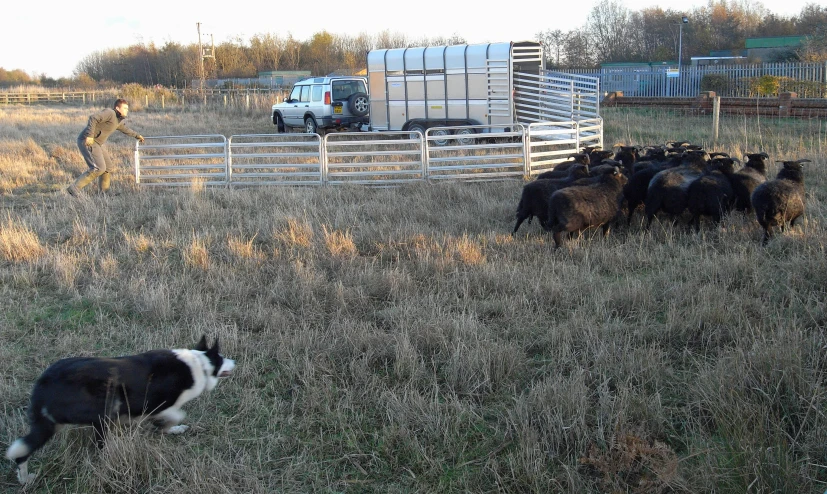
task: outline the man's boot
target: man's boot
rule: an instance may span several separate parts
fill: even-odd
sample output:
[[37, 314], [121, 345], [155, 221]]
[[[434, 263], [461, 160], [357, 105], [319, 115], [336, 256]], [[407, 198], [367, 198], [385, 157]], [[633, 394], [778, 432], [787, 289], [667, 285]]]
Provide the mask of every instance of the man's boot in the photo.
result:
[[67, 193], [73, 196], [77, 197], [80, 193], [80, 189], [81, 189], [90, 183], [102, 173], [97, 169], [89, 169], [78, 177], [74, 183], [67, 188]]
[[99, 180], [99, 192], [103, 194], [109, 190], [111, 179], [111, 175], [107, 170], [100, 175]]

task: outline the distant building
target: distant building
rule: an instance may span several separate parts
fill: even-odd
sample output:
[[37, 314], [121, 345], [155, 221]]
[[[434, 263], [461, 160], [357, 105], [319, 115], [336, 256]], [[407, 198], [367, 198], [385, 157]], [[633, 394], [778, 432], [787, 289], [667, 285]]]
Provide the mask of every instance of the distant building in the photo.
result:
[[648, 72], [658, 68], [662, 68], [677, 67], [677, 61], [650, 61], [648, 62], [619, 62], [603, 63], [600, 65], [602, 73], [620, 72], [639, 71], [643, 71]]
[[734, 65], [746, 63], [748, 62], [748, 57], [743, 55], [729, 56], [713, 56], [706, 57], [691, 57], [690, 65], [701, 67], [719, 65]]
[[757, 63], [771, 61], [782, 58], [786, 55], [794, 52], [800, 48], [808, 37], [803, 35], [797, 36], [787, 36], [746, 38], [745, 45], [747, 56], [751, 62]]
[[282, 86], [290, 86], [303, 79], [310, 77], [312, 75], [310, 71], [302, 71], [263, 71], [258, 73], [259, 79], [262, 83], [271, 87]]

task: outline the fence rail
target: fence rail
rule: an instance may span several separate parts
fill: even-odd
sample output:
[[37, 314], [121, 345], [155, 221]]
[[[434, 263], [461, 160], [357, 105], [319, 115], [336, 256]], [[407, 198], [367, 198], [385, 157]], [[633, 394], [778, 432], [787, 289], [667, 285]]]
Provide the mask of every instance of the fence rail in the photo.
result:
[[[132, 109], [152, 108], [156, 109], [202, 107], [220, 108], [224, 107], [254, 109], [270, 109], [271, 105], [284, 99], [285, 91], [278, 88], [255, 88], [233, 89], [224, 88], [184, 89], [164, 89], [147, 88], [139, 95], [128, 96]], [[25, 105], [55, 103], [97, 106], [110, 106], [116, 97], [125, 97], [118, 89], [109, 90], [81, 91], [0, 91], [0, 105]]]
[[147, 137], [145, 144], [135, 143], [134, 162], [136, 183], [140, 186], [181, 186], [190, 185], [239, 187], [273, 185], [330, 185], [353, 184], [380, 186], [394, 186], [415, 181], [464, 180], [488, 180], [535, 175], [561, 162], [585, 145], [602, 145], [602, 118], [590, 120], [532, 124], [527, 127], [518, 124], [508, 132], [490, 132], [498, 126], [447, 127], [427, 129], [425, 136], [418, 132], [362, 132], [332, 133], [323, 138], [316, 134], [262, 134], [236, 135], [226, 138], [220, 135]]
[[[703, 91], [711, 90], [724, 97], [751, 97], [767, 95], [771, 96], [784, 92], [797, 92], [800, 97], [827, 98], [827, 63], [766, 63], [760, 64], [689, 66], [678, 69], [674, 67], [606, 68], [598, 70], [587, 70], [573, 69], [568, 73], [599, 78], [601, 87], [604, 92], [622, 91], [626, 96], [645, 97], [693, 97]], [[777, 78], [775, 82], [764, 82], [764, 87], [760, 79], [763, 75]], [[777, 82], [777, 86], [773, 92], [773, 86]]]

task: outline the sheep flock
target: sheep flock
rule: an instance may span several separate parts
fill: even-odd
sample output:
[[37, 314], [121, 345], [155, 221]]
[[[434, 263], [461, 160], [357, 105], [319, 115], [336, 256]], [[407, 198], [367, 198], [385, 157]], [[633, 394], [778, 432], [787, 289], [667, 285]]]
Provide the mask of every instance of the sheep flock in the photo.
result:
[[676, 141], [654, 146], [617, 146], [612, 152], [589, 146], [524, 185], [516, 212], [516, 223], [512, 232], [514, 237], [522, 223], [536, 217], [541, 228], [552, 233], [557, 248], [564, 245], [566, 239], [589, 228], [600, 227], [607, 236], [612, 225], [624, 220], [630, 226], [634, 216], [640, 209], [644, 217], [644, 228], [649, 229], [657, 216], [664, 217], [676, 225], [683, 217], [688, 217], [687, 224], [700, 232], [702, 218], [708, 218], [717, 225], [724, 216], [734, 211], [754, 216], [763, 230], [762, 244], [766, 244], [778, 230], [782, 232], [804, 214], [805, 196], [803, 167], [807, 159], [777, 161], [783, 165], [775, 178], [767, 178], [769, 155], [764, 152], [743, 154], [747, 161], [743, 164], [725, 153], [707, 151], [687, 141]]

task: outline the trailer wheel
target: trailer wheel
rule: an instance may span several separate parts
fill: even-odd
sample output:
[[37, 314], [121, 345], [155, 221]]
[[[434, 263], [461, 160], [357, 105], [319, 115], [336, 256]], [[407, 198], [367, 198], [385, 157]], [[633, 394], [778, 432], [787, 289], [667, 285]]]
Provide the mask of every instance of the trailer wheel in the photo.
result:
[[424, 138], [426, 130], [421, 124], [413, 124], [408, 127], [408, 131], [412, 133], [411, 134], [410, 138], [413, 139], [420, 138], [414, 133], [417, 132], [421, 133]]
[[[473, 138], [458, 138], [457, 141], [459, 145], [466, 146], [474, 144], [474, 142], [477, 140]], [[472, 135], [476, 133], [474, 129], [468, 128], [464, 128], [457, 131], [455, 135]]]
[[351, 95], [348, 99], [348, 108], [351, 113], [356, 116], [364, 116], [368, 114], [369, 110], [369, 100], [367, 94], [362, 92], [358, 92]]
[[[435, 137], [439, 137], [451, 135], [450, 131], [446, 129], [439, 129], [434, 131], [431, 135]], [[434, 139], [433, 141], [435, 145], [440, 146], [445, 146], [449, 143], [450, 139]]]

